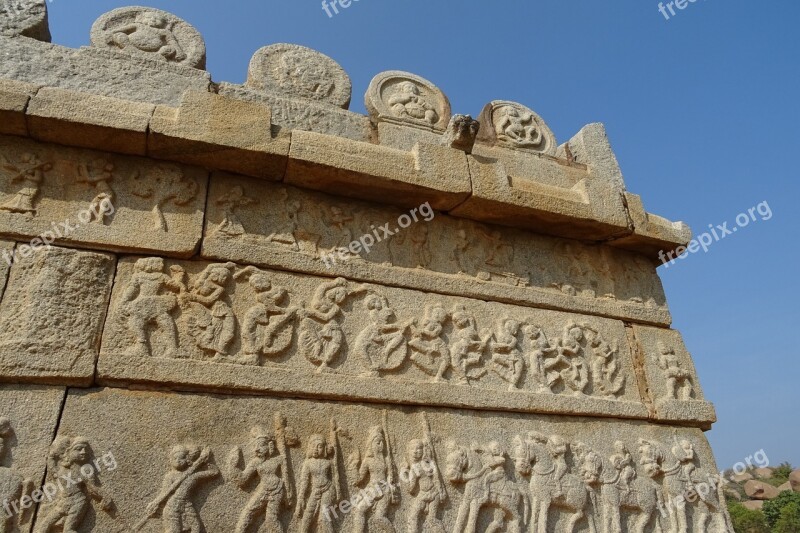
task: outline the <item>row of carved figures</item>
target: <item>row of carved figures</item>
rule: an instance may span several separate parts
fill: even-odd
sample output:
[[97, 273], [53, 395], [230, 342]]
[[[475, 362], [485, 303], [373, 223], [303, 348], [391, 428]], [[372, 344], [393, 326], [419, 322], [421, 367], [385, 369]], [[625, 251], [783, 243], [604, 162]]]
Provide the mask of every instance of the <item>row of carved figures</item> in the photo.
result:
[[[354, 340], [353, 351], [360, 359], [365, 375], [376, 376], [399, 370], [409, 361], [437, 383], [451, 375], [454, 381], [465, 384], [478, 380], [491, 371], [508, 383], [510, 391], [521, 388], [523, 375], [527, 367], [538, 392], [570, 391], [576, 394], [586, 394], [591, 381], [593, 393], [613, 398], [622, 392], [626, 379], [620, 372], [618, 345], [608, 342], [593, 326], [571, 323], [565, 327], [563, 337], [550, 340], [540, 326], [510, 318], [499, 319], [495, 331], [479, 331], [474, 316], [460, 305], [449, 311], [439, 305], [428, 305], [421, 320], [398, 320], [387, 298], [362, 285], [354, 285], [341, 278], [322, 282], [317, 288], [310, 303], [302, 307], [291, 306], [287, 289], [273, 285], [268, 274], [253, 267], [238, 268], [232, 263], [210, 265], [187, 284], [185, 269], [174, 264], [167, 275], [162, 258], [153, 257], [138, 259], [118, 307], [118, 314], [135, 338], [131, 354], [151, 357], [155, 352], [169, 358], [182, 356], [175, 313], [180, 309], [186, 314], [186, 328], [197, 346], [215, 362], [257, 364], [284, 354], [294, 341], [296, 324], [298, 349], [320, 372], [331, 371], [346, 343], [342, 324], [344, 303], [348, 298], [361, 297], [370, 321]], [[258, 300], [240, 319], [234, 314], [228, 292], [230, 283], [246, 277]], [[239, 328], [244, 354], [236, 356], [232, 354]], [[165, 346], [155, 351], [152, 345], [157, 331]], [[450, 322], [453, 332], [446, 338], [445, 329]]]
[[[284, 416], [276, 412], [272, 429], [254, 426], [245, 454], [239, 445], [227, 454], [225, 480], [251, 495], [240, 511], [235, 533], [253, 532], [262, 524], [269, 533], [283, 532], [288, 519], [291, 531], [329, 533], [343, 526], [348, 515], [352, 533], [395, 532], [392, 517], [410, 533], [445, 532], [444, 512], [453, 502], [452, 533], [474, 533], [482, 519], [492, 520], [487, 531], [546, 533], [559, 512], [565, 533], [572, 533], [586, 523], [591, 532], [610, 533], [656, 531], [676, 533], [729, 532], [721, 503], [719, 479], [701, 469], [691, 441], [677, 439], [669, 451], [662, 443], [638, 439], [638, 462], [623, 441], [615, 441], [611, 455], [605, 458], [585, 444], [535, 432], [514, 437], [510, 454], [499, 441], [465, 446], [435, 438], [425, 413], [421, 415], [422, 434], [407, 443], [405, 456], [397, 460], [385, 410], [381, 424], [369, 428], [363, 449], [350, 442], [351, 451], [345, 460], [339, 437], [352, 441], [351, 435], [331, 419], [328, 435], [312, 434], [303, 444]], [[61, 436], [52, 444], [48, 458], [48, 482], [72, 481], [39, 510], [35, 533], [72, 532], [80, 529], [92, 500], [115, 518], [114, 503], [100, 483], [98, 462], [86, 438]], [[175, 533], [202, 531], [197, 492], [204, 483], [223, 476], [209, 447], [178, 443], [169, 452], [167, 474], [132, 530], [139, 531], [151, 520], [161, 520], [164, 532]], [[18, 502], [32, 493], [33, 483], [24, 480], [13, 467], [0, 468], [5, 502]], [[0, 443], [4, 453], [6, 441], [14, 434], [9, 419], [0, 419]], [[300, 472], [295, 473], [291, 449], [306, 444]], [[27, 521], [27, 515], [5, 514], [2, 531], [11, 531], [13, 521]], [[404, 500], [402, 517], [392, 510]], [[444, 446], [444, 469], [440, 469], [440, 450]]]

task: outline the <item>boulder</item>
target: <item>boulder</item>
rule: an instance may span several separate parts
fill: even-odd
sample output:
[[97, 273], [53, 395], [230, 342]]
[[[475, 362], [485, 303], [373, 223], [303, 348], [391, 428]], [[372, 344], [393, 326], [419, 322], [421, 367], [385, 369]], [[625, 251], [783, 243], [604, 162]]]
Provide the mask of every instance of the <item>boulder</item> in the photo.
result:
[[756, 478], [761, 479], [768, 479], [772, 478], [774, 474], [774, 469], [766, 467], [761, 468], [756, 468], [752, 471]]
[[733, 499], [737, 501], [742, 501], [743, 497], [739, 491], [730, 487], [726, 488], [725, 487], [724, 493], [727, 498]]
[[776, 498], [779, 494], [778, 488], [763, 482], [755, 480], [749, 480], [744, 485], [745, 494], [752, 499], [759, 500], [768, 500]]
[[793, 490], [796, 492], [800, 492], [800, 469], [796, 469], [790, 474], [789, 481]]
[[752, 500], [748, 501], [742, 502], [742, 506], [752, 511], [758, 510], [762, 510], [764, 502], [761, 500]]
[[734, 482], [739, 483], [743, 483], [754, 479], [754, 476], [749, 472], [745, 472], [741, 473], [735, 473], [731, 474], [730, 479]]
[[778, 487], [777, 488], [779, 492], [790, 491], [794, 490], [793, 489], [791, 484], [788, 480], [787, 482], [783, 484]]

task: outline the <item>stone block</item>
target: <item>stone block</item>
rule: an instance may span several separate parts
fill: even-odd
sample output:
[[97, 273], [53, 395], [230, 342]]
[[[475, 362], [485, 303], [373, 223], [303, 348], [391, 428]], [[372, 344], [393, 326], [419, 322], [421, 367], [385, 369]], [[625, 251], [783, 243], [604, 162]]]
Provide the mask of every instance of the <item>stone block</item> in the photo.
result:
[[54, 88], [42, 88], [32, 99], [27, 110], [27, 118], [30, 135], [38, 140], [73, 146], [105, 150], [123, 154], [146, 155], [148, 125], [155, 109], [154, 105]]
[[3, 0], [0, 4], [0, 36], [14, 37], [22, 36], [43, 41], [50, 41], [51, 37], [49, 29], [47, 7], [46, 0]]
[[149, 251], [178, 256], [192, 256], [200, 242], [208, 176], [206, 172], [197, 168], [156, 162], [144, 159], [41, 143], [15, 137], [0, 137], [0, 234], [22, 240], [86, 246], [92, 245], [115, 251]]
[[10, 80], [0, 80], [0, 134], [4, 134], [24, 136], [28, 136], [28, 130], [25, 113], [31, 98], [39, 90], [39, 86]]
[[652, 258], [663, 256], [674, 251], [677, 247], [686, 245], [692, 239], [692, 232], [688, 225], [682, 222], [672, 222], [662, 217], [646, 212], [640, 196], [626, 192], [625, 196], [628, 212], [631, 218], [634, 229], [633, 233], [624, 237], [611, 241], [610, 245], [640, 252]]
[[190, 91], [185, 93], [179, 108], [158, 107], [151, 121], [148, 152], [151, 157], [174, 160], [278, 181], [283, 179], [289, 151], [289, 134], [283, 133], [273, 136], [271, 130], [271, 111], [269, 106], [261, 103], [242, 101], [202, 91]]

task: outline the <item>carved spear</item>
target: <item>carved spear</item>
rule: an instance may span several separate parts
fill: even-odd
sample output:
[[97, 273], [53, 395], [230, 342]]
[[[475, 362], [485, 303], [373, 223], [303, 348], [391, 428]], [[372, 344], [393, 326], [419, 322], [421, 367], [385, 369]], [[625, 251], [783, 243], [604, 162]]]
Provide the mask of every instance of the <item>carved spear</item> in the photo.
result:
[[424, 436], [431, 454], [431, 458], [434, 464], [433, 465], [436, 470], [436, 476], [435, 476], [437, 488], [442, 503], [448, 500], [448, 494], [439, 467], [439, 462], [436, 453], [432, 436], [430, 423], [425, 412], [423, 412], [422, 415], [423, 422]]
[[274, 416], [274, 425], [278, 450], [282, 458], [282, 478], [286, 491], [286, 496], [287, 502], [290, 507], [294, 507], [294, 491], [292, 482], [293, 476], [291, 473], [291, 463], [289, 455], [289, 448], [298, 445], [299, 441], [295, 435], [293, 429], [287, 425], [287, 420], [280, 412], [276, 412]]
[[389, 485], [390, 497], [392, 503], [397, 503], [397, 494], [395, 488], [395, 478], [394, 480], [395, 464], [392, 446], [388, 430], [388, 411], [383, 410], [382, 430], [383, 430], [386, 447], [387, 448], [388, 464], [387, 481]]

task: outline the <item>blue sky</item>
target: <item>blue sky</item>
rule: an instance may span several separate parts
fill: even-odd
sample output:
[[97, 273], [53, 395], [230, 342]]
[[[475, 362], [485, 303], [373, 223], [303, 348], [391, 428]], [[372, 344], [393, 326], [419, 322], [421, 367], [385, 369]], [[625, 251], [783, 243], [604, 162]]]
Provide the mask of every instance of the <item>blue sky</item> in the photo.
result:
[[[774, 217], [753, 224], [666, 269], [660, 268], [675, 321], [695, 359], [707, 397], [716, 403], [719, 420], [709, 435], [722, 469], [763, 448], [773, 463], [788, 460], [800, 466], [800, 355], [794, 338], [800, 300], [796, 275], [798, 231], [798, 172], [794, 158], [800, 147], [800, 60], [800, 3], [795, 0], [698, 0], [666, 21], [654, 0], [461, 0], [360, 0], [330, 19], [317, 0], [241, 0], [229, 3], [192, 0], [148, 1], [144, 4], [171, 11], [195, 25], [207, 39], [208, 69], [217, 81], [243, 82], [252, 52], [276, 41], [303, 44], [333, 56], [353, 79], [353, 110], [363, 112], [363, 95], [372, 76], [384, 70], [406, 70], [430, 79], [449, 95], [454, 112], [477, 115], [485, 103], [495, 99], [517, 100], [539, 112], [562, 142], [588, 122], [604, 121], [630, 190], [643, 196], [648, 211], [689, 223], [697, 233], [728, 220], [730, 228], [737, 214], [767, 200]], [[53, 0], [50, 7], [53, 42], [74, 47], [88, 44], [89, 27], [101, 13], [126, 4], [117, 0]]]

